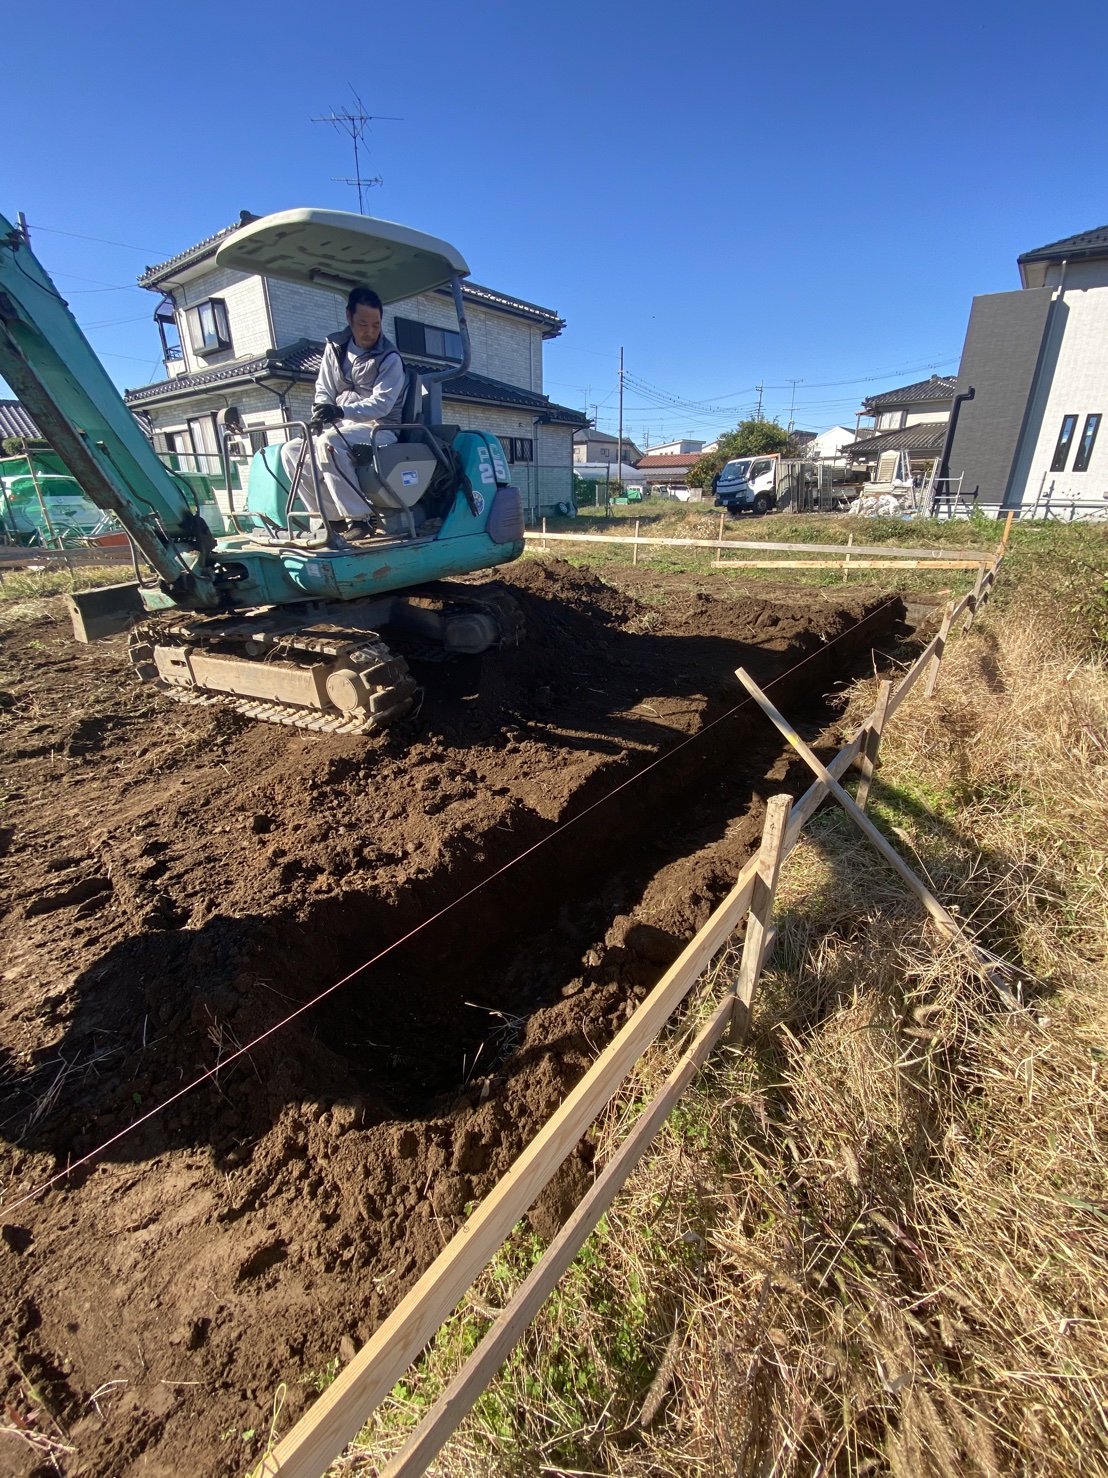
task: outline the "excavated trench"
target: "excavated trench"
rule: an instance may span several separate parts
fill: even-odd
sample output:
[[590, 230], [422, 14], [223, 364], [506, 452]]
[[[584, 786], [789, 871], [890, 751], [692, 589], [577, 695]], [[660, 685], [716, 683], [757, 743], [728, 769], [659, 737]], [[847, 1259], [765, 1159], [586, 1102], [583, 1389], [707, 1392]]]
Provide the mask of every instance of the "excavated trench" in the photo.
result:
[[[768, 775], [783, 749], [761, 715], [747, 708], [672, 754], [592, 810], [586, 797], [575, 811], [579, 818], [516, 864], [316, 1008], [313, 1032], [320, 1042], [351, 1064], [359, 1090], [383, 1096], [391, 1116], [417, 1115], [441, 1106], [434, 1101], [457, 1092], [474, 1063], [487, 1073], [505, 1042], [501, 1026], [551, 1001], [580, 972], [582, 955], [603, 938], [611, 919], [642, 894], [653, 876], [694, 849], [711, 845], [736, 817], [760, 813]], [[291, 973], [311, 994], [362, 964], [366, 950], [356, 902], [311, 923], [301, 948], [313, 952], [313, 936], [329, 934], [334, 952], [329, 970], [304, 976], [296, 966]], [[829, 715], [822, 699], [790, 687], [786, 679], [773, 692], [805, 723], [817, 725]], [[647, 950], [655, 972], [676, 957], [686, 940], [660, 929]], [[835, 676], [830, 653], [818, 683]], [[530, 845], [528, 836], [516, 835], [517, 844]]]
[[[307, 1060], [297, 1091], [325, 1102], [352, 1095], [371, 1117], [403, 1118], [439, 1112], [474, 1072], [490, 1073], [517, 1037], [511, 1026], [554, 999], [580, 975], [582, 955], [602, 940], [612, 920], [643, 895], [653, 877], [691, 852], [711, 847], [738, 818], [746, 818], [754, 845], [765, 796], [775, 787], [767, 777], [781, 772], [782, 741], [751, 702], [732, 714], [719, 701], [705, 714], [703, 730], [648, 764], [609, 767], [577, 793], [568, 824], [555, 831], [535, 816], [518, 816], [491, 847], [487, 837], [472, 845], [472, 857], [454, 856], [448, 873], [383, 910], [380, 899], [364, 895], [328, 900], [297, 921], [266, 921], [249, 967], [289, 1004], [309, 1000], [367, 962], [377, 943], [419, 930], [316, 1006], [288, 1031]], [[772, 696], [812, 735], [831, 717], [824, 694], [891, 630], [903, 612], [894, 604], [879, 608], [832, 643], [789, 655], [785, 672], [773, 681]], [[651, 981], [680, 951], [688, 936], [642, 924], [620, 953], [640, 954], [642, 968], [624, 968], [625, 984]], [[790, 785], [798, 794], [811, 780], [798, 765]], [[485, 877], [490, 879], [460, 903], [448, 906]], [[512, 865], [510, 861], [534, 845], [535, 851]]]
[[[143, 1023], [143, 1046], [134, 1041], [119, 1071], [97, 1074], [69, 1097], [67, 1113], [43, 1116], [23, 1140], [61, 1156], [81, 1151], [135, 1113], [131, 1107], [192, 1077], [209, 1042], [225, 1056], [355, 970], [361, 972], [233, 1067], [222, 1084], [168, 1111], [149, 1133], [132, 1136], [119, 1152], [144, 1157], [158, 1144], [190, 1143], [213, 1130], [202, 1096], [244, 1099], [235, 1113], [218, 1116], [213, 1137], [226, 1153], [264, 1133], [288, 1101], [354, 1099], [365, 1121], [432, 1114], [474, 1075], [492, 1071], [516, 1038], [518, 1024], [580, 977], [582, 957], [660, 872], [692, 852], [708, 848], [745, 816], [754, 842], [768, 777], [783, 753], [779, 738], [751, 702], [744, 703], [738, 685], [705, 706], [700, 731], [659, 754], [622, 755], [596, 772], [574, 794], [568, 815], [559, 826], [520, 806], [487, 833], [457, 839], [447, 864], [393, 895], [354, 890], [284, 914], [229, 917], [218, 912], [200, 929], [127, 938], [76, 981], [80, 1006], [70, 1034], [94, 1042], [123, 1016]], [[811, 635], [787, 652], [751, 662], [779, 704], [814, 733], [829, 716], [824, 694], [897, 625], [903, 607], [886, 602], [826, 643]], [[643, 983], [676, 957], [691, 931], [645, 926], [620, 947], [625, 985]], [[413, 931], [412, 937], [363, 970], [367, 959]], [[643, 968], [625, 962], [637, 944]], [[115, 1004], [110, 1022], [100, 1003], [107, 997]], [[794, 789], [809, 782], [798, 769]]]
[[[436, 866], [389, 892], [357, 887], [263, 914], [215, 911], [200, 927], [128, 934], [76, 977], [68, 999], [76, 1001], [57, 1060], [76, 1063], [61, 1095], [45, 1108], [33, 1082], [9, 1122], [12, 1139], [63, 1158], [84, 1153], [209, 1065], [255, 1039], [352, 972], [359, 972], [203, 1088], [121, 1143], [119, 1157], [144, 1159], [164, 1148], [206, 1142], [233, 1161], [267, 1133], [289, 1103], [356, 1102], [361, 1123], [434, 1115], [474, 1078], [488, 1077], [505, 1059], [531, 1014], [581, 985], [616, 980], [622, 993], [651, 984], [678, 953], [757, 841], [762, 803], [783, 773], [780, 738], [733, 679], [710, 687], [687, 739], [671, 728], [664, 743], [619, 749], [576, 788], [557, 822], [528, 806], [511, 804], [489, 828], [458, 832]], [[903, 605], [886, 599], [828, 634], [802, 630], [782, 651], [735, 644], [737, 654], [788, 713], [814, 735], [830, 715], [824, 694], [903, 623]], [[609, 945], [619, 964], [581, 975], [589, 948], [605, 959], [605, 935], [665, 871], [696, 853], [708, 854], [731, 831], [731, 849], [707, 886], [695, 878], [689, 899], [670, 898], [657, 921], [637, 919], [629, 936]], [[557, 738], [537, 720], [526, 729], [542, 766], [558, 762]], [[799, 793], [810, 779], [798, 766], [790, 787]], [[349, 762], [333, 761], [329, 775], [339, 779]]]

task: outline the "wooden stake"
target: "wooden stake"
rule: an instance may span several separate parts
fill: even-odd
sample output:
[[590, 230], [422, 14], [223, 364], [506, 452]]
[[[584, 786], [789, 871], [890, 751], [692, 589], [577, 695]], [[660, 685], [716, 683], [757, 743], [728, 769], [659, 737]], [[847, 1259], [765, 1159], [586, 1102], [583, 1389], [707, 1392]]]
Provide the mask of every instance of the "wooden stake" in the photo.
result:
[[545, 551], [547, 547], [547, 517], [543, 515], [542, 524], [542, 547]]
[[882, 680], [879, 686], [877, 702], [866, 735], [865, 745], [860, 761], [861, 777], [857, 788], [856, 802], [860, 810], [865, 811], [872, 782], [878, 750], [888, 712], [893, 686], [892, 681]]
[[720, 515], [718, 541], [722, 546], [724, 540], [725, 513], [721, 512]]
[[734, 991], [735, 1003], [728, 1039], [732, 1042], [746, 1041], [748, 1035], [754, 990], [764, 962], [780, 865], [785, 853], [785, 841], [792, 801], [788, 794], [772, 796], [767, 807], [739, 973]]
[[954, 602], [948, 602], [945, 608], [933, 656], [930, 663], [925, 691], [925, 697], [929, 698], [933, 696], [941, 663], [954, 615]]
[[1010, 510], [1007, 515], [1004, 528], [1003, 535], [998, 552], [998, 561], [1005, 555], [1009, 540], [1014, 517], [1014, 510]]
[[965, 635], [971, 629], [979, 604], [986, 576], [986, 565], [983, 561], [979, 566], [976, 583], [968, 604], [961, 634]]
[[639, 545], [639, 538], [640, 520], [636, 518], [633, 549], [632, 554], [632, 561], [633, 565], [637, 565], [638, 561]]
[[[847, 580], [849, 571], [850, 559], [849, 552], [844, 556], [843, 565], [843, 573], [842, 578], [844, 584]], [[853, 545], [853, 534], [851, 533], [848, 537], [847, 545], [848, 549]]]
[[994, 959], [980, 946], [966, 937], [957, 921], [906, 863], [813, 752], [796, 730], [780, 713], [744, 668], [739, 668], [736, 673], [743, 685], [796, 751], [805, 761], [880, 854], [922, 903], [944, 936], [965, 948], [1009, 1009], [1020, 1009], [1020, 1003], [1003, 980], [997, 966], [1003, 963]]

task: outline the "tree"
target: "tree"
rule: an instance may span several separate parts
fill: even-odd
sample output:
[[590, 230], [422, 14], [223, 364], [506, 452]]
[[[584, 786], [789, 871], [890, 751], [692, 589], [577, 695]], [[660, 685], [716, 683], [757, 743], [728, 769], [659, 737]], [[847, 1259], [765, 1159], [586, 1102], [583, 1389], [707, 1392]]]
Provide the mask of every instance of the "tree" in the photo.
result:
[[43, 438], [5, 437], [0, 445], [3, 455], [7, 457], [22, 455], [27, 451], [51, 451], [51, 444]]
[[798, 448], [787, 431], [776, 422], [754, 419], [741, 421], [736, 429], [720, 436], [715, 450], [702, 456], [690, 469], [687, 480], [690, 485], [707, 488], [729, 460], [739, 457], [777, 453], [787, 457], [798, 455]]

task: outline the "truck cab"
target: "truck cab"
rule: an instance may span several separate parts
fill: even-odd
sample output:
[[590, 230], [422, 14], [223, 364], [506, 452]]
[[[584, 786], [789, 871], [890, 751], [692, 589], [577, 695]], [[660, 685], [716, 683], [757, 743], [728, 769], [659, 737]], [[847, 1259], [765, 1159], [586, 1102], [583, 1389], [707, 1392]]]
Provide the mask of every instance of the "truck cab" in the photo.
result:
[[734, 515], [747, 511], [762, 515], [777, 505], [776, 484], [779, 459], [776, 455], [734, 458], [726, 464], [715, 481], [715, 506], [725, 508]]

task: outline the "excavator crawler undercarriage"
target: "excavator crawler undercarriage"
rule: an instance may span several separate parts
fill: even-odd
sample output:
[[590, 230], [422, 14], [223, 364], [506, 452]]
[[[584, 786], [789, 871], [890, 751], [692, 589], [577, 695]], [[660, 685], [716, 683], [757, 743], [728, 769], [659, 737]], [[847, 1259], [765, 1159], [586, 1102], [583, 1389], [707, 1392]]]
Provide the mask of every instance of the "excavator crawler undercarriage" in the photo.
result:
[[468, 590], [440, 586], [382, 599], [264, 609], [213, 616], [172, 614], [145, 619], [131, 631], [130, 655], [137, 674], [180, 702], [229, 707], [250, 718], [326, 732], [363, 735], [405, 719], [418, 704], [420, 689], [405, 660], [439, 660], [519, 643], [523, 628], [522, 613], [511, 597], [495, 589]]

